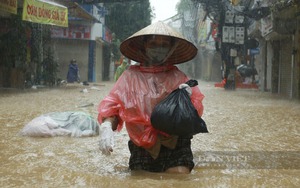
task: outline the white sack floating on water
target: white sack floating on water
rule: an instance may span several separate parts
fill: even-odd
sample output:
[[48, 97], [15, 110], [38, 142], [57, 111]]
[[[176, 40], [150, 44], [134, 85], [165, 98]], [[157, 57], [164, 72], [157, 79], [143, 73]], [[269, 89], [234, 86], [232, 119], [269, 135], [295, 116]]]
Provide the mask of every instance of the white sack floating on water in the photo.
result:
[[80, 137], [94, 136], [99, 134], [99, 125], [96, 119], [95, 119], [88, 114], [80, 111], [76, 112], [70, 111], [65, 112], [53, 112], [45, 114], [35, 118], [28, 123], [23, 128], [20, 133], [22, 136], [43, 137], [63, 136]]

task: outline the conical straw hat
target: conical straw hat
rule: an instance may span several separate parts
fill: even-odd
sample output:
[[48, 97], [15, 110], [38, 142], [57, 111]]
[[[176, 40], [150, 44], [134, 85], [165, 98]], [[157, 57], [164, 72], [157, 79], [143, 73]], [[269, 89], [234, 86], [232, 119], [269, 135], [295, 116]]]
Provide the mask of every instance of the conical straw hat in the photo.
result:
[[149, 35], [158, 35], [169, 36], [175, 39], [177, 46], [173, 53], [166, 61], [167, 64], [178, 64], [183, 63], [192, 59], [196, 56], [197, 52], [197, 48], [193, 44], [183, 37], [180, 33], [176, 31], [172, 28], [164, 23], [160, 21], [144, 28], [134, 34], [122, 42], [120, 46], [120, 50], [122, 54], [130, 59], [143, 64], [145, 61], [145, 56], [141, 54], [145, 54], [144, 43], [144, 36]]

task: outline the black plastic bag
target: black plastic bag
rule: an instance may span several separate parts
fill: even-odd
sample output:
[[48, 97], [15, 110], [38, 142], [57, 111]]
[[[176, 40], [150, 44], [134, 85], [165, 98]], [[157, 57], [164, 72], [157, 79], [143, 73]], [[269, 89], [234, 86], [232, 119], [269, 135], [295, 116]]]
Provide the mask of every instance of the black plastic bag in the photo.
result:
[[244, 77], [249, 77], [253, 75], [257, 75], [257, 71], [254, 67], [243, 64], [242, 64], [238, 66], [237, 69], [241, 76]]
[[[155, 106], [151, 115], [151, 123], [154, 128], [164, 132], [171, 135], [186, 136], [190, 136], [194, 135], [198, 133], [208, 133], [207, 129], [206, 124], [203, 119], [199, 117], [198, 113], [193, 104], [188, 93], [185, 89], [177, 89], [168, 95], [168, 96]], [[198, 82], [195, 80], [190, 80], [185, 83], [192, 87], [198, 85]]]

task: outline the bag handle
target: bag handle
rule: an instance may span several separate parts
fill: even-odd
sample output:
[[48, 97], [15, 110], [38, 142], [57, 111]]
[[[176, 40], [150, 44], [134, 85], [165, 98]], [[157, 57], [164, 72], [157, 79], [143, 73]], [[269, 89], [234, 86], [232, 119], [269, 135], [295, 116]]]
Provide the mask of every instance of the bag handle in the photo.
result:
[[198, 85], [198, 81], [196, 80], [191, 79], [189, 80], [184, 84], [190, 85], [188, 86], [192, 87], [197, 86]]

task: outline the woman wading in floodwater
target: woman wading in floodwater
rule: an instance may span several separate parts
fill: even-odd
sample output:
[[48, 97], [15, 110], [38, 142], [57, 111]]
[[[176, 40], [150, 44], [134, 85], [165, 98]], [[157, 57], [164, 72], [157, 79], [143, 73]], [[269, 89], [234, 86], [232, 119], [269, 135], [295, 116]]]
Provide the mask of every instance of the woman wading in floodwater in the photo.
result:
[[[99, 144], [101, 151], [105, 154], [110, 154], [113, 150], [114, 140], [113, 135], [113, 131], [121, 129], [124, 122], [130, 139], [128, 145], [131, 155], [129, 161], [129, 168], [132, 170], [144, 170], [152, 172], [190, 173], [194, 166], [191, 144], [192, 135], [182, 136], [171, 135], [153, 128], [150, 119], [153, 108], [170, 93], [181, 85], [190, 79], [174, 65], [186, 62], [194, 58], [197, 53], [197, 48], [180, 34], [162, 22], [157, 22], [137, 32], [123, 42], [120, 47], [122, 54], [128, 58], [140, 63], [139, 65], [129, 67], [120, 77], [108, 95], [100, 103], [98, 109], [99, 113], [98, 118], [100, 124], [100, 140]], [[190, 88], [188, 85], [183, 85], [190, 91], [190, 98], [200, 117], [203, 113], [203, 108], [202, 101], [204, 96], [197, 87]]]

